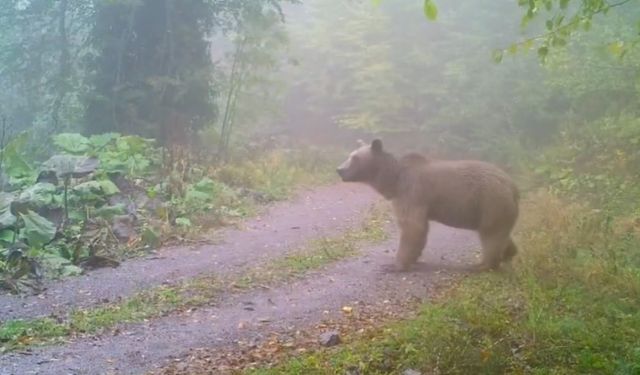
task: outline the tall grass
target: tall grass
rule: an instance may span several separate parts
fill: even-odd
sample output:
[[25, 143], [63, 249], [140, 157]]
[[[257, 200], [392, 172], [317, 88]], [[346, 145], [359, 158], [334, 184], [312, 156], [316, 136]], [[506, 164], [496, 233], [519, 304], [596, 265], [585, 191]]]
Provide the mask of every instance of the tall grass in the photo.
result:
[[287, 198], [294, 189], [302, 186], [319, 184], [330, 181], [335, 178], [334, 173], [336, 162], [334, 153], [323, 150], [311, 150], [275, 150], [255, 158], [246, 159], [240, 162], [224, 165], [215, 171], [216, 178], [227, 185], [234, 187], [240, 187], [254, 190], [264, 194], [264, 198], [270, 200], [277, 200]]

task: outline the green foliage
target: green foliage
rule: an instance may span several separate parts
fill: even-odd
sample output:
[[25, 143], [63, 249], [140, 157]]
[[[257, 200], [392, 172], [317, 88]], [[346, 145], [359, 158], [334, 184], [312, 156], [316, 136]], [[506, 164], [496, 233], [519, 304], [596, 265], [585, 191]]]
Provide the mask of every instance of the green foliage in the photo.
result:
[[568, 197], [577, 197], [581, 200], [586, 199], [595, 206], [606, 211], [618, 213], [623, 212], [640, 214], [640, 208], [635, 199], [640, 193], [640, 186], [637, 182], [640, 178], [640, 121], [637, 117], [623, 117], [616, 118], [606, 118], [599, 121], [579, 126], [566, 127], [556, 145], [542, 156], [538, 162], [535, 171], [538, 177], [538, 184], [550, 184], [554, 190]]
[[77, 276], [81, 275], [83, 272], [82, 268], [73, 264], [73, 259], [68, 258], [55, 253], [44, 253], [39, 259], [44, 269], [50, 270], [54, 273], [53, 277], [59, 278]]
[[[155, 147], [155, 140], [134, 136], [124, 136], [117, 133], [110, 133], [93, 135], [88, 138], [76, 133], [54, 135], [55, 143], [63, 154], [52, 156], [48, 161], [44, 163], [44, 167], [56, 171], [59, 176], [64, 177], [71, 175], [76, 178], [98, 170], [99, 172], [123, 174], [130, 177], [146, 175], [158, 167], [160, 156], [160, 150]], [[111, 191], [114, 187], [108, 187]], [[74, 155], [78, 153], [82, 155]]]
[[[158, 153], [148, 140], [132, 136], [122, 137], [114, 133], [87, 138], [75, 133], [62, 133], [52, 137], [62, 153], [53, 156], [41, 164], [37, 183], [29, 185], [26, 180], [13, 181], [13, 189], [18, 191], [10, 193], [2, 192], [0, 215], [2, 224], [4, 243], [0, 243], [0, 249], [6, 249], [0, 257], [5, 266], [2, 271], [8, 278], [5, 284], [16, 290], [20, 278], [29, 275], [40, 279], [36, 271], [43, 265], [54, 277], [76, 275], [82, 270], [75, 265], [91, 254], [83, 250], [87, 245], [81, 242], [91, 241], [94, 247], [97, 243], [108, 246], [102, 229], [95, 230], [86, 228], [83, 234], [79, 228], [95, 225], [95, 220], [112, 220], [114, 216], [124, 214], [123, 204], [113, 206], [108, 204], [108, 198], [121, 193], [119, 187], [109, 178], [109, 174], [120, 172], [140, 173], [149, 172], [152, 157]], [[26, 146], [24, 142], [9, 143], [13, 154], [20, 155], [21, 149], [12, 145]], [[9, 167], [16, 161], [15, 157], [4, 159]], [[94, 238], [88, 239], [87, 233], [94, 233]], [[62, 223], [58, 213], [64, 211]], [[104, 226], [110, 226], [110, 222], [102, 222]], [[26, 253], [21, 247], [29, 249]], [[18, 165], [22, 165], [22, 161], [18, 160]]]
[[[224, 224], [229, 220], [245, 216], [253, 204], [284, 198], [299, 184], [318, 180], [309, 178], [329, 170], [326, 159], [310, 153], [278, 153], [254, 154], [252, 159], [210, 170], [186, 160], [179, 160], [174, 164], [183, 168], [161, 166], [162, 153], [153, 140], [111, 133], [87, 137], [73, 133], [64, 133], [53, 136], [59, 152], [39, 165], [36, 184], [24, 179], [12, 182], [11, 192], [0, 192], [0, 274], [5, 278], [3, 286], [19, 292], [26, 276], [41, 282], [43, 269], [48, 277], [63, 277], [79, 274], [81, 267], [95, 257], [122, 258], [142, 249], [159, 247], [167, 238], [197, 234], [204, 228]], [[117, 230], [130, 238], [120, 241], [114, 236]], [[15, 147], [16, 154], [24, 154], [21, 149]], [[130, 220], [134, 213], [138, 220]], [[275, 170], [279, 173], [264, 173]]]
[[36, 206], [43, 203], [38, 197], [22, 194], [17, 200], [15, 195], [3, 192], [0, 196], [0, 206], [1, 218], [0, 229], [6, 230], [9, 229], [20, 235], [19, 238], [25, 240], [28, 245], [36, 249], [40, 249], [54, 238], [56, 231], [55, 226], [48, 220], [30, 209], [29, 206]]
[[87, 197], [93, 194], [99, 196], [101, 195], [106, 196], [110, 196], [118, 193], [120, 191], [117, 187], [112, 181], [108, 180], [91, 180], [75, 185], [73, 188], [74, 191], [80, 195]]
[[143, 176], [150, 173], [159, 164], [160, 152], [155, 146], [155, 140], [133, 136], [119, 136], [114, 133], [108, 140], [104, 138], [98, 140], [94, 139], [95, 148], [92, 149], [91, 153], [96, 155], [102, 162], [102, 168], [105, 172], [112, 173], [119, 173], [124, 174], [130, 177]]
[[[241, 209], [242, 203], [236, 192], [224, 184], [213, 180], [209, 177], [205, 177], [200, 180], [192, 184], [187, 185], [184, 196], [174, 200], [174, 209], [177, 216], [193, 216], [197, 214], [209, 214], [225, 216], [223, 212], [238, 217], [243, 215], [235, 209]], [[180, 221], [176, 218], [176, 224], [184, 228], [192, 227], [189, 220], [183, 217]]]
[[56, 198], [57, 188], [54, 184], [47, 182], [38, 182], [33, 185], [21, 191], [17, 199], [18, 202], [35, 207], [42, 207], [51, 206], [56, 204]]
[[34, 322], [27, 322], [18, 320], [9, 322], [0, 326], [0, 352], [4, 352], [13, 348], [17, 345], [14, 343], [19, 343], [24, 344], [30, 342], [30, 337], [36, 333], [43, 340], [47, 340], [59, 337], [67, 333], [67, 330], [52, 319], [44, 319]]
[[77, 133], [61, 133], [53, 136], [53, 141], [56, 146], [61, 150], [70, 154], [82, 154], [86, 153], [89, 149], [90, 145], [89, 139]]
[[181, 217], [177, 218], [176, 219], [176, 225], [180, 226], [181, 227], [188, 228], [192, 226], [192, 222], [187, 218]]
[[57, 176], [65, 179], [68, 178], [80, 178], [94, 172], [99, 165], [99, 159], [84, 156], [64, 155], [54, 155], [42, 164], [42, 168], [43, 170], [55, 172]]
[[293, 152], [277, 150], [268, 153], [260, 157], [246, 160], [242, 162], [225, 165], [219, 168], [215, 173], [216, 178], [228, 185], [234, 187], [241, 187], [257, 191], [262, 198], [267, 201], [282, 199], [289, 195], [293, 189], [301, 185], [321, 183], [333, 177], [333, 169], [330, 164], [337, 162], [328, 155], [333, 155], [330, 151], [318, 149]]
[[12, 227], [16, 223], [17, 219], [11, 210], [11, 205], [14, 200], [13, 194], [2, 192], [0, 192], [0, 229], [4, 229]]
[[[527, 38], [520, 42], [513, 43], [508, 49], [497, 49], [493, 54], [498, 55], [510, 50], [514, 52], [518, 49], [528, 51], [537, 47], [537, 54], [541, 62], [546, 62], [550, 51], [563, 48], [582, 32], [588, 32], [592, 30], [592, 24], [609, 23], [611, 17], [624, 20], [616, 25], [621, 30], [630, 25], [635, 31], [630, 35], [625, 36], [619, 35], [602, 44], [608, 46], [611, 53], [619, 58], [623, 58], [627, 53], [635, 49], [640, 41], [637, 35], [640, 30], [640, 13], [637, 8], [632, 8], [633, 0], [623, 0], [615, 2], [600, 0], [521, 0], [517, 3], [526, 10], [521, 22], [523, 28], [535, 23], [534, 31], [545, 30], [539, 35]], [[543, 20], [544, 24], [536, 23], [537, 20]], [[598, 38], [598, 33], [594, 31], [594, 37]]]
[[0, 159], [2, 162], [2, 172], [12, 179], [18, 179], [31, 176], [33, 173], [33, 169], [29, 163], [25, 153], [25, 147], [28, 141], [28, 134], [24, 132], [15, 137], [0, 150]]
[[554, 50], [547, 59], [548, 73], [547, 84], [550, 90], [561, 92], [564, 97], [557, 98], [565, 102], [574, 117], [572, 121], [580, 120], [593, 121], [605, 116], [617, 117], [620, 113], [639, 114], [638, 98], [639, 92], [636, 82], [640, 68], [639, 60], [640, 50], [636, 49], [629, 50], [625, 58], [621, 59], [602, 46], [617, 38], [628, 38], [634, 35], [634, 25], [630, 24], [622, 17], [610, 15], [605, 20], [594, 26], [594, 33], [588, 37], [575, 37], [566, 48]]
[[424, 4], [423, 7], [425, 16], [430, 20], [434, 21], [437, 17], [438, 11], [436, 6], [433, 0], [424, 0]]
[[57, 230], [55, 226], [49, 220], [30, 210], [28, 210], [25, 214], [21, 214], [20, 217], [24, 222], [24, 226], [21, 232], [22, 238], [26, 240], [29, 245], [35, 248], [41, 248], [46, 244], [53, 240]]

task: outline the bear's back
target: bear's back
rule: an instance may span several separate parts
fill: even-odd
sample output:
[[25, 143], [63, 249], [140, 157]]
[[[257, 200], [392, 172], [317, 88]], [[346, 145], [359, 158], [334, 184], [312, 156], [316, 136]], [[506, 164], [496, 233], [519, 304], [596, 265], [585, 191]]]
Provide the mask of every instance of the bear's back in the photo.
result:
[[399, 196], [414, 200], [415, 204], [428, 204], [429, 219], [451, 226], [469, 229], [475, 229], [491, 218], [486, 218], [486, 213], [495, 211], [498, 216], [517, 214], [517, 205], [518, 193], [514, 183], [506, 173], [497, 167], [489, 163], [473, 160], [438, 160], [430, 159], [418, 154], [408, 154], [400, 160], [402, 168], [400, 189], [404, 190]]

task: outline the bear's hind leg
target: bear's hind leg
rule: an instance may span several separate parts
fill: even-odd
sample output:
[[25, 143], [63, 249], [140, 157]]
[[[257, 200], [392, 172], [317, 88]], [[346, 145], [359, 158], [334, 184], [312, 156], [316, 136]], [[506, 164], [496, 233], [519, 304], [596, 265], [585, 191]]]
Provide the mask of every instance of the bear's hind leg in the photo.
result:
[[518, 251], [517, 245], [516, 245], [511, 237], [510, 236], [508, 244], [506, 248], [503, 253], [502, 260], [504, 262], [509, 262], [517, 255]]
[[481, 263], [477, 266], [480, 270], [497, 269], [500, 264], [512, 250], [511, 246], [513, 243], [508, 232], [506, 233], [501, 231], [495, 232], [484, 232], [482, 231], [479, 233], [482, 246], [483, 258]]

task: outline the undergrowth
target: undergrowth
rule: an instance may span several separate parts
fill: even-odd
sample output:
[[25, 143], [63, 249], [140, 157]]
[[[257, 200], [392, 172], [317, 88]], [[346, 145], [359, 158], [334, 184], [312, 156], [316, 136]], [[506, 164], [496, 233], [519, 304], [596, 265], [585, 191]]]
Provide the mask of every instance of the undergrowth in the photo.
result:
[[287, 198], [299, 186], [322, 184], [335, 179], [333, 166], [338, 164], [332, 155], [339, 153], [328, 152], [323, 149], [308, 149], [306, 150], [276, 150], [262, 156], [224, 165], [215, 171], [216, 178], [228, 185], [233, 187], [256, 190], [262, 194], [262, 199], [271, 200], [278, 200]]
[[284, 150], [268, 149], [250, 153], [226, 163], [215, 163], [187, 149], [173, 148], [171, 152], [156, 145], [154, 140], [111, 133], [87, 137], [73, 133], [56, 134], [53, 138], [57, 153], [44, 162], [32, 158], [27, 154], [28, 138], [25, 132], [0, 149], [0, 157], [6, 167], [0, 178], [0, 286], [18, 292], [26, 287], [38, 289], [44, 275], [51, 278], [78, 275], [84, 269], [117, 265], [117, 262], [171, 242], [199, 237], [204, 230], [225, 225], [253, 214], [260, 205], [289, 197], [296, 189], [329, 181], [333, 171], [331, 153], [317, 151], [311, 148]]

